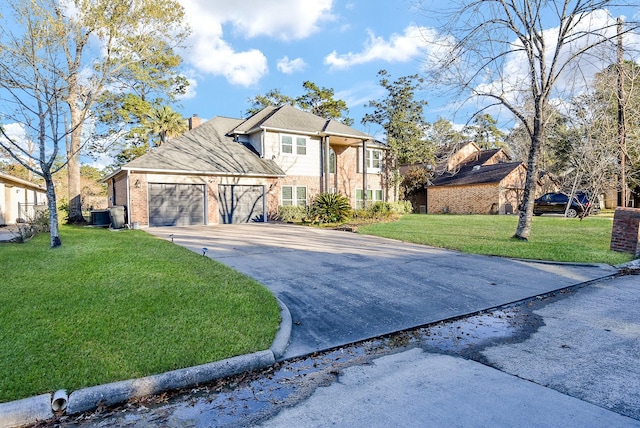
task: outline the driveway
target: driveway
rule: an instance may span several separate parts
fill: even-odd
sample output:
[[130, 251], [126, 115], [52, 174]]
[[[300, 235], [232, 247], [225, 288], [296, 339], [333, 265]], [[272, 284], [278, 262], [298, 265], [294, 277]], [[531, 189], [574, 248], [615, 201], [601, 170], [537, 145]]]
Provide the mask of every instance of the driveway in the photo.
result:
[[294, 322], [289, 346], [283, 359], [300, 356], [377, 336], [472, 313], [614, 274], [616, 269], [607, 265], [552, 264], [473, 255], [345, 232], [282, 224], [253, 224], [155, 228], [148, 228], [148, 232], [200, 253], [207, 247], [206, 255], [250, 276], [266, 286], [289, 308]]

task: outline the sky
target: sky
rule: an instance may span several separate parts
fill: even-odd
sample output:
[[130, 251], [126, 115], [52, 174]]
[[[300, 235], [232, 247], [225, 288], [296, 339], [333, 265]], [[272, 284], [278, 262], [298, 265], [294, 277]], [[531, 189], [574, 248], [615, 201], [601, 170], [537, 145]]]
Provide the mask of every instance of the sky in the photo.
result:
[[[416, 0], [178, 0], [185, 8], [187, 20], [193, 31], [189, 48], [181, 53], [185, 62], [185, 73], [192, 85], [178, 109], [186, 118], [196, 114], [206, 120], [216, 116], [243, 117], [250, 106], [249, 99], [277, 88], [282, 94], [294, 97], [304, 94], [302, 83], [308, 80], [319, 86], [335, 89], [335, 98], [346, 101], [355, 128], [378, 137], [381, 133], [380, 126], [373, 124], [361, 125], [362, 116], [373, 110], [364, 106], [370, 101], [384, 98], [387, 92], [379, 85], [378, 70], [387, 69], [392, 81], [400, 77], [424, 72], [427, 58], [436, 45], [427, 40], [443, 40], [437, 29], [443, 25], [436, 20], [442, 18], [415, 6]], [[426, 120], [432, 123], [442, 116], [460, 127], [472, 120], [478, 104], [460, 108], [459, 100], [444, 98], [439, 91], [427, 87], [415, 96], [428, 102], [425, 112]], [[522, 58], [513, 57], [506, 65], [513, 81], [523, 81], [527, 67]], [[451, 3], [446, 0], [425, 0], [429, 8], [444, 8]], [[512, 116], [493, 109], [494, 117], [506, 125]], [[585, 69], [590, 75], [602, 68], [595, 62]], [[590, 21], [595, 25], [608, 16], [602, 12]], [[568, 75], [560, 87], [576, 84]]]
[[[249, 99], [277, 88], [283, 94], [294, 97], [304, 94], [302, 83], [309, 80], [320, 87], [333, 88], [336, 99], [343, 99], [349, 107], [349, 116], [355, 120], [354, 128], [373, 134], [378, 131], [360, 123], [363, 116], [372, 110], [364, 107], [369, 101], [384, 98], [385, 92], [378, 82], [377, 72], [385, 68], [393, 79], [420, 72], [425, 54], [424, 33], [437, 23], [432, 22], [408, 0], [278, 0], [274, 1], [246, 0], [231, 2], [227, 0], [179, 0], [184, 6], [193, 34], [190, 48], [182, 53], [191, 87], [188, 96], [181, 100], [182, 107], [177, 109], [187, 118], [195, 114], [207, 120], [215, 116], [243, 117], [250, 106]], [[425, 91], [417, 96], [428, 101], [427, 118], [432, 120], [453, 115], [440, 101]]]
[[[334, 98], [346, 101], [355, 128], [383, 140], [383, 132], [377, 124], [361, 124], [362, 117], [373, 110], [364, 106], [371, 100], [380, 100], [388, 94], [379, 84], [378, 72], [383, 69], [388, 71], [390, 80], [424, 72], [428, 58], [438, 46], [428, 40], [442, 41], [440, 16], [416, 7], [416, 0], [178, 0], [183, 5], [192, 34], [187, 47], [179, 52], [184, 61], [182, 71], [190, 83], [189, 91], [174, 108], [186, 118], [196, 114], [206, 120], [219, 116], [242, 118], [251, 106], [249, 99], [275, 89], [293, 98], [304, 94], [303, 82], [310, 81], [321, 87], [333, 88]], [[460, 100], [447, 97], [433, 87], [427, 87], [414, 95], [428, 103], [424, 110], [427, 122], [434, 122], [441, 117], [451, 121], [459, 128], [469, 122], [482, 105], [473, 104], [461, 107]], [[522, 57], [513, 54], [505, 65], [512, 83], [524, 82], [527, 67]], [[496, 110], [489, 110], [506, 133], [514, 123], [510, 114]], [[595, 61], [589, 64], [581, 64], [587, 79], [604, 66]], [[445, 8], [451, 4], [451, 0], [422, 0], [431, 9]], [[98, 167], [104, 167], [112, 162], [108, 155], [92, 161]], [[576, 83], [568, 72], [558, 87], [570, 87]], [[595, 14], [590, 22], [597, 26], [602, 19], [612, 19], [606, 13]], [[634, 9], [625, 9], [638, 15], [626, 18], [639, 19], [640, 5]], [[629, 37], [627, 43], [640, 46], [640, 39]], [[632, 60], [639, 61], [637, 50]], [[556, 31], [550, 26], [548, 33]]]

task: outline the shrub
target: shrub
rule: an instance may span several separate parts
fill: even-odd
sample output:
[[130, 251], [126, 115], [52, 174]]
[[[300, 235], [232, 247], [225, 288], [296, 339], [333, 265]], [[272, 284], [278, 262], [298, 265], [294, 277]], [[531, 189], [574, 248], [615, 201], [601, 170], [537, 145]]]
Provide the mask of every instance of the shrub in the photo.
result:
[[289, 205], [287, 206], [278, 206], [278, 218], [283, 222], [299, 222], [303, 220], [307, 215], [307, 207]]
[[343, 195], [336, 193], [319, 193], [314, 199], [310, 208], [310, 214], [312, 222], [325, 223], [335, 223], [345, 221], [351, 216], [352, 210], [349, 199]]
[[403, 201], [399, 201], [390, 203], [393, 211], [394, 212], [398, 214], [408, 214], [413, 212], [413, 207], [410, 201], [405, 200]]
[[373, 214], [370, 209], [365, 209], [362, 208], [354, 210], [353, 215], [353, 219], [356, 220], [369, 220], [373, 219]]
[[19, 243], [25, 243], [39, 233], [43, 232], [47, 232], [50, 230], [49, 217], [49, 212], [48, 208], [43, 210], [38, 210], [23, 223], [18, 223], [16, 229], [13, 233], [14, 237], [11, 241]]

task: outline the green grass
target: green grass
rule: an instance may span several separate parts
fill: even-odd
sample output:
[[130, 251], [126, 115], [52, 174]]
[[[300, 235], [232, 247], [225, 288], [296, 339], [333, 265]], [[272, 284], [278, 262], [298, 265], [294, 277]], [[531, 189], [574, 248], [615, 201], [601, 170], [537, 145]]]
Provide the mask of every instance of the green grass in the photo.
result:
[[62, 247], [53, 250], [48, 247], [48, 234], [42, 234], [25, 244], [0, 244], [0, 403], [59, 389], [76, 390], [83, 387], [139, 377], [209, 362], [269, 348], [279, 326], [279, 308], [273, 295], [257, 282], [212, 260], [138, 230], [111, 231], [91, 228], [61, 227]]
[[359, 227], [358, 232], [436, 247], [452, 249], [470, 253], [529, 259], [570, 262], [605, 263], [615, 265], [633, 260], [632, 254], [615, 252], [609, 249], [612, 227], [612, 218], [593, 216], [581, 220], [550, 216], [534, 217], [528, 242], [522, 241], [512, 238], [517, 226], [518, 216], [458, 215], [426, 215], [413, 214], [404, 216], [395, 222], [373, 224]]

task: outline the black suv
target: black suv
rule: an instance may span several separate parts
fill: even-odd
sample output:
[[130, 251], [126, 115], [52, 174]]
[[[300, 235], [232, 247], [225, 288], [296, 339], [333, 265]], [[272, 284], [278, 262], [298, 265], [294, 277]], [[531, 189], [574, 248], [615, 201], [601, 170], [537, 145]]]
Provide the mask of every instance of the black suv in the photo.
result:
[[[547, 193], [538, 198], [534, 202], [534, 215], [540, 215], [548, 213], [555, 213], [564, 214], [569, 200], [569, 195], [559, 192], [554, 193]], [[571, 218], [580, 217], [582, 218], [588, 214], [591, 203], [585, 193], [579, 192], [574, 197], [569, 208], [566, 212], [567, 217]]]

